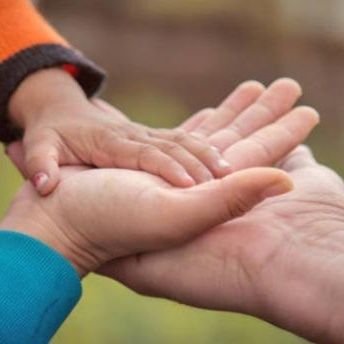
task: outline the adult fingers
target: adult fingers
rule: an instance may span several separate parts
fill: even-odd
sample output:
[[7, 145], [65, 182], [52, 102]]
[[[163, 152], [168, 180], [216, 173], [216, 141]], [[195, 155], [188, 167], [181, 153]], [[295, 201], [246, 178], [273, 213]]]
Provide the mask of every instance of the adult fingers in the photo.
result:
[[[217, 148], [210, 145], [205, 141], [191, 135], [181, 130], [159, 130], [153, 132], [153, 138], [146, 139], [147, 142], [156, 145], [166, 153], [172, 156], [185, 166], [190, 175], [195, 176], [195, 180], [199, 183], [209, 180], [215, 177], [219, 178], [224, 176], [231, 172], [231, 169], [228, 163], [222, 157]], [[154, 137], [158, 137], [160, 140], [153, 140]], [[205, 178], [200, 178], [205, 174]]]
[[208, 138], [209, 143], [217, 147], [222, 151], [261, 128], [275, 121], [289, 111], [301, 95], [302, 91], [298, 83], [291, 79], [283, 78], [285, 79], [280, 79], [271, 84], [265, 92], [261, 95], [257, 101], [244, 111], [226, 128], [218, 131]]
[[199, 111], [190, 117], [181, 124], [178, 128], [183, 130], [187, 132], [191, 132], [195, 130], [203, 121], [214, 116], [216, 112], [216, 108], [206, 108]]
[[208, 111], [208, 116], [196, 126], [192, 130], [194, 135], [198, 135], [201, 137], [206, 137], [229, 125], [239, 114], [256, 101], [266, 88], [262, 84], [256, 81], [248, 81], [238, 86], [233, 93], [228, 96], [216, 110], [212, 115]]
[[240, 141], [227, 149], [224, 153], [224, 157], [231, 163], [233, 170], [239, 170], [245, 168], [257, 166], [270, 166], [275, 164], [307, 138], [307, 137], [319, 122], [319, 115], [314, 109], [307, 107], [298, 107], [286, 115], [276, 122], [258, 131], [249, 137]]
[[296, 148], [287, 156], [281, 161], [280, 162], [278, 166], [282, 169], [288, 172], [291, 172], [297, 169], [309, 167], [313, 167], [317, 165], [318, 165], [314, 157], [312, 152], [308, 146], [304, 145], [300, 145]]

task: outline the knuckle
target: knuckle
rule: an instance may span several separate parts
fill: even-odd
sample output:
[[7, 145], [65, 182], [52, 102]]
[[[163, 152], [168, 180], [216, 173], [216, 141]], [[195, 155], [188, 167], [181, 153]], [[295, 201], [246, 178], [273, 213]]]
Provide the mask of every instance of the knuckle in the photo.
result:
[[198, 154], [203, 158], [220, 158], [220, 153], [210, 146], [209, 144], [205, 143], [199, 143]]
[[247, 201], [240, 196], [237, 196], [234, 203], [233, 203], [231, 207], [228, 208], [228, 213], [229, 213], [231, 218], [235, 218], [243, 216], [249, 209], [249, 204], [248, 206]]
[[[114, 136], [112, 132], [110, 135], [110, 131], [101, 126], [100, 128], [99, 126], [95, 128], [94, 129], [91, 133], [91, 137], [96, 147], [102, 148], [106, 143], [108, 141], [116, 138], [116, 136]], [[83, 137], [87, 137], [88, 135], [84, 131], [83, 136]]]
[[41, 150], [37, 149], [35, 150], [27, 151], [25, 157], [25, 161], [27, 165], [32, 166], [32, 165], [41, 164], [48, 161], [49, 160], [58, 160], [59, 152], [58, 150], [52, 149], [43, 149]]
[[266, 117], [266, 121], [273, 122], [275, 118], [276, 108], [273, 104], [270, 104], [265, 101], [261, 100], [262, 101], [258, 101], [255, 105], [254, 104], [256, 113], [260, 113], [265, 119]]
[[151, 156], [156, 154], [160, 152], [160, 150], [156, 147], [149, 144], [142, 144], [141, 146], [140, 144], [139, 154], [138, 152], [139, 157], [143, 159], [146, 158], [150, 158]]
[[206, 140], [209, 129], [210, 129], [208, 125], [203, 124], [195, 131], [190, 134], [193, 140], [197, 140], [201, 142], [205, 140]]
[[[230, 195], [221, 193], [222, 197], [223, 197], [222, 204], [224, 204], [224, 211], [223, 209], [224, 219], [226, 220], [243, 216], [248, 211], [252, 208], [251, 203], [249, 203], [249, 198], [247, 197], [247, 193], [240, 192], [240, 190], [233, 188]], [[222, 180], [217, 181], [221, 184], [220, 190], [224, 190], [226, 187], [223, 185], [224, 181]]]
[[104, 128], [99, 128], [91, 133], [91, 141], [85, 143], [83, 150], [83, 155], [84, 159], [96, 164], [98, 166], [105, 167], [114, 166], [118, 158], [122, 154], [122, 150], [118, 149], [121, 143], [121, 139], [112, 132], [111, 134], [110, 130], [104, 131]]
[[178, 143], [182, 143], [190, 138], [190, 134], [189, 136], [186, 132], [182, 131], [179, 130], [174, 133], [174, 141]]
[[151, 128], [147, 129], [147, 132], [150, 137], [164, 139], [170, 140], [173, 135], [173, 131], [169, 130], [171, 129], [158, 128], [160, 129], [152, 128], [154, 129]]
[[46, 142], [50, 142], [53, 139], [55, 139], [55, 136], [53, 131], [51, 130], [42, 130], [38, 131], [33, 132], [35, 133], [32, 132], [28, 134], [25, 134], [23, 140], [24, 146], [31, 146]]
[[197, 161], [197, 162], [192, 163], [191, 170], [193, 172], [192, 174], [198, 177], [202, 180], [208, 181], [209, 180], [213, 179], [213, 176], [206, 166], [202, 164], [203, 163]]
[[169, 154], [178, 153], [182, 153], [184, 150], [180, 145], [174, 142], [164, 142], [162, 147], [165, 152]]
[[37, 172], [40, 172], [37, 170], [40, 170], [42, 165], [42, 161], [40, 158], [36, 157], [30, 157], [25, 160], [26, 164], [26, 169], [29, 175], [31, 175], [31, 176]]
[[261, 151], [263, 155], [266, 159], [269, 159], [274, 156], [273, 149], [272, 151], [268, 145], [267, 145], [265, 137], [264, 137], [260, 135], [256, 134], [254, 138], [254, 141]]
[[239, 126], [237, 125], [232, 125], [228, 128], [223, 130], [228, 133], [228, 136], [234, 136], [237, 141], [242, 140], [244, 139], [244, 135], [243, 135]]

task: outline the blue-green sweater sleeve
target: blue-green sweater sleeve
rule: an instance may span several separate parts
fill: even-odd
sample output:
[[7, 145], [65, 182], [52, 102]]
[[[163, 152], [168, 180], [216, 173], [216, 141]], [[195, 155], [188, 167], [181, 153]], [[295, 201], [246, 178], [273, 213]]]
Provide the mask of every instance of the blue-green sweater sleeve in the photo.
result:
[[0, 344], [47, 344], [51, 338], [77, 303], [81, 295], [81, 287], [80, 280], [75, 270], [67, 260], [44, 244], [28, 236], [8, 231], [0, 231]]

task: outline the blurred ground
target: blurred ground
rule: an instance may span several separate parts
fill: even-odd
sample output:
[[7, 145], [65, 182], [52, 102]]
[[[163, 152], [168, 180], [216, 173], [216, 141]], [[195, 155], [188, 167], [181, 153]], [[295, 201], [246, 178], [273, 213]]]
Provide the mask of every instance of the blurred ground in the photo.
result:
[[[259, 1], [215, 0], [170, 1], [166, 0], [73, 0], [41, 0], [40, 5], [46, 15], [71, 42], [109, 71], [109, 83], [104, 97], [135, 119], [154, 126], [173, 126], [201, 107], [215, 105], [242, 80], [255, 79], [267, 83], [278, 77], [287, 76], [296, 78], [304, 87], [303, 103], [316, 107], [322, 115], [322, 123], [309, 142], [319, 160], [344, 174], [342, 155], [344, 144], [343, 90], [344, 86], [344, 3], [339, 0], [316, 2], [309, 0], [263, 0]], [[55, 338], [54, 344], [67, 343], [145, 343], [149, 344], [162, 343], [211, 343], [258, 344], [263, 343], [298, 344], [304, 341], [260, 321], [243, 316], [196, 310], [169, 302], [139, 297], [113, 282], [89, 276], [85, 281], [85, 297]], [[0, 156], [0, 175], [2, 199], [0, 205], [0, 212], [3, 212], [21, 179], [4, 158]]]

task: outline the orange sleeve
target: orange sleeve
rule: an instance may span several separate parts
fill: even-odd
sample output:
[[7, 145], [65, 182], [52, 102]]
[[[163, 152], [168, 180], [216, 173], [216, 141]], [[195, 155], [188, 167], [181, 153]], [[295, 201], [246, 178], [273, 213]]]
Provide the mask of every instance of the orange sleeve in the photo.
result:
[[84, 90], [87, 96], [93, 96], [99, 89], [104, 79], [105, 75], [101, 69], [68, 44], [66, 40], [59, 35], [48, 23], [29, 0], [0, 0], [0, 114], [0, 141], [7, 143], [16, 139], [21, 135], [11, 125], [8, 119], [7, 112], [8, 103], [11, 96], [22, 81], [29, 75], [41, 69], [59, 66], [64, 67], [66, 71], [72, 74]]
[[60, 44], [65, 46], [69, 46], [66, 42], [44, 19], [36, 10], [33, 4], [28, 0], [0, 0], [0, 60], [5, 60], [17, 52], [39, 44]]

